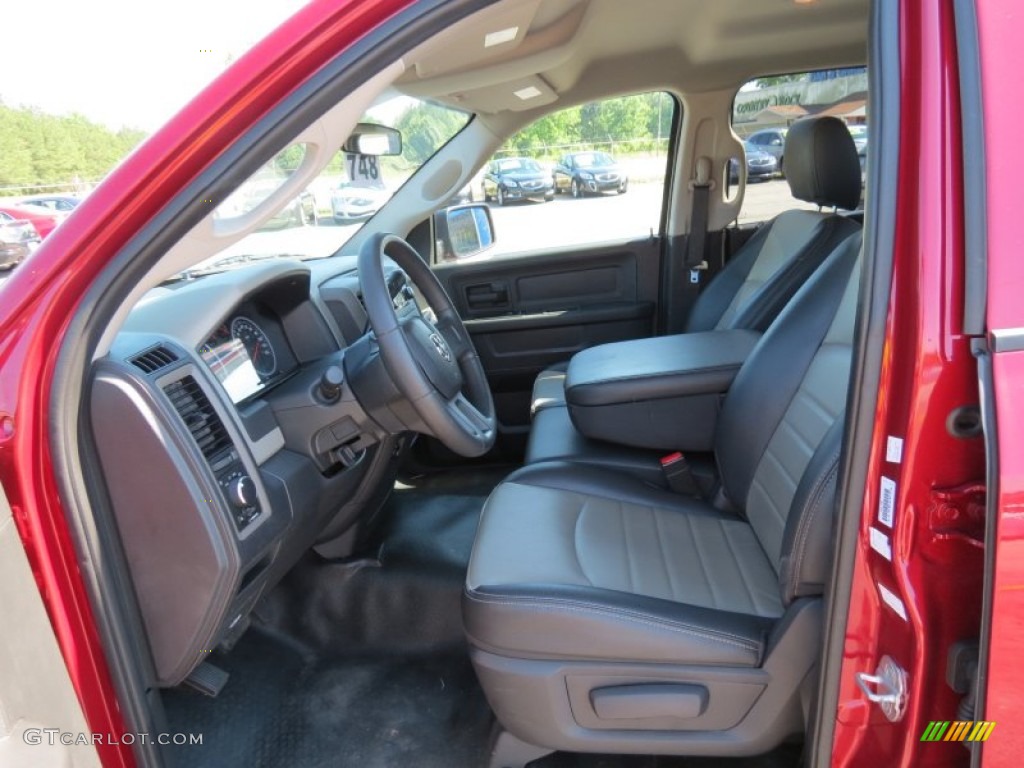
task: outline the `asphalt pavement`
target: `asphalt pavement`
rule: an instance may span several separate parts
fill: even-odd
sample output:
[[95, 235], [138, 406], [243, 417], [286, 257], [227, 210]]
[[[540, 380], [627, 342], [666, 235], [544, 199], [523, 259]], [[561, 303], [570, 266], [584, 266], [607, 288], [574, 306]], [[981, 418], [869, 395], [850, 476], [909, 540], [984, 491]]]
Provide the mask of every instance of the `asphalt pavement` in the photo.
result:
[[[663, 203], [664, 185], [657, 183], [631, 184], [626, 194], [607, 194], [579, 199], [560, 194], [551, 202], [516, 202], [500, 207], [492, 203], [491, 208], [496, 237], [495, 247], [488, 253], [497, 254], [540, 250], [547, 248], [569, 247], [582, 243], [611, 242], [645, 237], [659, 229]], [[739, 223], [764, 221], [791, 207], [816, 210], [817, 206], [797, 201], [790, 195], [788, 184], [781, 178], [748, 185]]]

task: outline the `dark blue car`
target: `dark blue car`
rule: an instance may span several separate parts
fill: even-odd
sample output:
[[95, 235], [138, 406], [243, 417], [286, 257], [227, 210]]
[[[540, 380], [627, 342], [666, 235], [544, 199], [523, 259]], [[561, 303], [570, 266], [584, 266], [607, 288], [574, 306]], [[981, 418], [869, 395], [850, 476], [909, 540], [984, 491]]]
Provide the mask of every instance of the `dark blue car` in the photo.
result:
[[[744, 144], [748, 181], [769, 179], [775, 176], [779, 168], [776, 158], [769, 153], [763, 151], [749, 141]], [[731, 158], [729, 165], [729, 182], [733, 184], [738, 183], [739, 173], [739, 164], [736, 158]]]
[[562, 193], [569, 192], [575, 199], [590, 194], [597, 194], [605, 192], [615, 192], [622, 195], [628, 190], [628, 176], [611, 155], [595, 150], [565, 154], [554, 168], [554, 180], [556, 191]]
[[511, 157], [494, 160], [488, 166], [482, 182], [484, 201], [496, 200], [499, 206], [509, 201], [530, 199], [540, 201], [549, 201], [553, 199], [554, 189], [551, 174], [542, 168], [535, 159], [523, 157]]

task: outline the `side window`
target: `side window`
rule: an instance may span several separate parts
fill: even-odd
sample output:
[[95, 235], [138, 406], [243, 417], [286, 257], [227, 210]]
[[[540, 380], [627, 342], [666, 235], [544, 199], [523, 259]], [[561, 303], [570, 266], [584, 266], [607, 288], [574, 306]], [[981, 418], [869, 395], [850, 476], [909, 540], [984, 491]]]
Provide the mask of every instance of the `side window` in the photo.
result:
[[482, 172], [474, 182], [474, 197], [488, 201], [497, 235], [495, 246], [489, 253], [530, 253], [556, 248], [632, 240], [658, 231], [662, 217], [668, 146], [678, 101], [668, 93], [653, 92], [600, 101], [550, 113], [514, 135], [496, 152], [485, 178]]
[[785, 138], [789, 127], [800, 120], [819, 115], [829, 115], [840, 119], [847, 125], [858, 151], [863, 177], [868, 141], [866, 130], [868, 82], [865, 68], [849, 68], [758, 78], [745, 84], [735, 96], [732, 117], [733, 130], [744, 144], [745, 156], [731, 160], [727, 167], [727, 184], [732, 187], [739, 184], [744, 165], [747, 183], [738, 220], [740, 224], [765, 221], [790, 208], [816, 210], [818, 206], [793, 197], [786, 179], [785, 156]]

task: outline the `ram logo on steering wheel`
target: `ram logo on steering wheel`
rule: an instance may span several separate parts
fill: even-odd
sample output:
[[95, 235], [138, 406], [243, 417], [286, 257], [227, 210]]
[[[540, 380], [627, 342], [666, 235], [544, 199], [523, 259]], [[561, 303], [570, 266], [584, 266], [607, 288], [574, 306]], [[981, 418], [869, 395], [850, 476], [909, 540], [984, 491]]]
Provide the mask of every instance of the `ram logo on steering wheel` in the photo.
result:
[[449, 363], [452, 361], [452, 357], [447, 345], [439, 334], [435, 332], [431, 334], [429, 338], [439, 355], [445, 362]]

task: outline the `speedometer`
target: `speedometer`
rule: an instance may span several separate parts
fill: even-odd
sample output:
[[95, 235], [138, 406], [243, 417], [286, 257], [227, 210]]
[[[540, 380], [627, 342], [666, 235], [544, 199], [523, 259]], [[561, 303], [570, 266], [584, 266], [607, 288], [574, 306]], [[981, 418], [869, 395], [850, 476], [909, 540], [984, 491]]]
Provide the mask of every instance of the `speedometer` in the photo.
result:
[[253, 321], [245, 317], [240, 316], [231, 321], [231, 337], [241, 342], [247, 351], [256, 372], [263, 378], [267, 378], [276, 373], [278, 365], [275, 352], [271, 343], [265, 332]]

